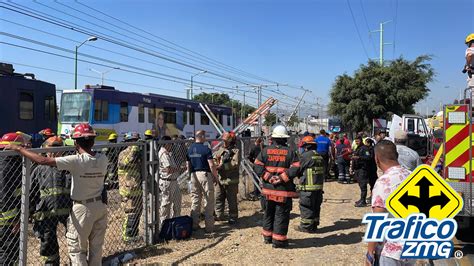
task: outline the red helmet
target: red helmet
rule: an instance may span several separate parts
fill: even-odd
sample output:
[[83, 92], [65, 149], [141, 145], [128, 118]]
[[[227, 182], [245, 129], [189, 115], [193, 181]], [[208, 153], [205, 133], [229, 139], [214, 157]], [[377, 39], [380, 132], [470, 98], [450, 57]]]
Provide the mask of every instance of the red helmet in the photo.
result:
[[0, 141], [0, 148], [4, 148], [7, 145], [12, 144], [21, 145], [25, 145], [27, 142], [23, 137], [21, 134], [15, 133], [7, 133], [5, 134], [4, 134]]
[[47, 128], [44, 129], [39, 132], [39, 134], [44, 136], [46, 137], [50, 137], [55, 136], [55, 132], [54, 134], [52, 130], [53, 129]]
[[87, 123], [82, 123], [77, 125], [76, 125], [73, 131], [72, 138], [72, 139], [87, 138], [95, 138], [96, 136], [96, 134], [92, 127]]

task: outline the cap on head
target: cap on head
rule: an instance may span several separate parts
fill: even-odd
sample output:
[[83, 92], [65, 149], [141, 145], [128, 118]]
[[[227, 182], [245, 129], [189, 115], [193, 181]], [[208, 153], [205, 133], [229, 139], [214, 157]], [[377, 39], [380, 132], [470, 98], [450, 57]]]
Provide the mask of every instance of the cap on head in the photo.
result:
[[124, 140], [127, 141], [139, 140], [140, 138], [140, 134], [137, 132], [127, 132], [124, 137]]
[[82, 123], [75, 126], [72, 136], [72, 139], [77, 139], [81, 138], [88, 139], [94, 138], [97, 136], [96, 133], [91, 126], [87, 123]]
[[278, 125], [273, 129], [271, 137], [274, 138], [289, 138], [290, 136], [288, 134], [286, 127], [282, 125]]
[[11, 144], [22, 145], [26, 145], [28, 141], [20, 134], [19, 134], [15, 132], [11, 132], [13, 133], [8, 133], [4, 134], [0, 140], [0, 148], [2, 148], [2, 149], [7, 145]]
[[53, 147], [64, 146], [64, 142], [63, 142], [62, 138], [55, 136], [49, 138], [45, 141], [44, 145], [48, 147]]

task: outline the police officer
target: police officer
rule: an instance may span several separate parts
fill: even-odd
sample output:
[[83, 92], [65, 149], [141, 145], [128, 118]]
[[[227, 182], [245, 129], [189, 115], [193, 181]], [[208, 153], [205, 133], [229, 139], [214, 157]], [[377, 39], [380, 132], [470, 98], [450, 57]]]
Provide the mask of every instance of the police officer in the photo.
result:
[[[19, 253], [19, 227], [21, 199], [22, 171], [22, 160], [20, 156], [1, 156], [0, 159], [0, 220], [0, 265], [14, 265], [17, 261]], [[3, 150], [7, 145], [12, 144], [26, 146], [26, 141], [20, 134], [14, 133], [6, 133], [0, 141], [0, 150]]]
[[58, 170], [66, 170], [70, 172], [72, 177], [71, 194], [73, 205], [68, 221], [68, 226], [66, 235], [70, 260], [72, 265], [101, 265], [104, 240], [107, 226], [107, 207], [103, 196], [104, 186], [104, 178], [107, 172], [107, 166], [108, 162], [107, 157], [103, 154], [92, 151], [96, 134], [90, 125], [86, 123], [82, 123], [75, 126], [72, 136], [73, 137], [78, 154], [61, 157], [44, 157], [40, 155], [29, 151], [24, 148], [17, 145], [7, 145], [6, 149], [12, 149], [31, 160], [41, 165], [57, 166]]
[[273, 243], [273, 248], [284, 248], [288, 246], [287, 234], [292, 206], [292, 199], [298, 196], [295, 186], [288, 172], [290, 168], [300, 167], [296, 151], [289, 148], [287, 144], [288, 135], [287, 130], [284, 126], [278, 125], [273, 129], [272, 136], [272, 144], [264, 148], [255, 161], [255, 173], [263, 179], [263, 183], [262, 194], [266, 197], [267, 201], [265, 208], [262, 233], [264, 237], [264, 243], [269, 244]]
[[316, 151], [317, 145], [312, 137], [309, 136], [302, 139], [302, 147], [305, 149], [301, 156], [300, 162], [300, 166], [297, 171], [297, 176], [301, 176], [301, 177], [297, 186], [300, 195], [300, 214], [301, 216], [300, 225], [296, 227], [296, 231], [311, 233], [315, 232], [319, 224], [320, 214], [320, 210], [323, 198], [323, 188], [324, 176], [323, 159], [321, 155]]
[[355, 203], [355, 207], [366, 207], [367, 190], [367, 186], [369, 182], [369, 177], [368, 172], [369, 168], [369, 164], [372, 157], [368, 146], [364, 145], [362, 141], [362, 137], [359, 136], [355, 139], [357, 147], [352, 157], [354, 170], [355, 172], [355, 177], [359, 185], [361, 192], [360, 200]]
[[[119, 154], [118, 165], [119, 192], [122, 197], [122, 204], [125, 214], [125, 218], [123, 226], [122, 239], [127, 242], [137, 240], [138, 233], [138, 228], [142, 211], [142, 187], [141, 164], [141, 152], [139, 146], [132, 145], [129, 146]], [[130, 132], [125, 135], [124, 140], [126, 142], [135, 142], [141, 138], [137, 132]]]
[[229, 224], [235, 224], [238, 217], [238, 202], [237, 197], [239, 180], [240, 152], [236, 145], [236, 137], [234, 132], [227, 132], [223, 134], [222, 139], [224, 143], [215, 154], [215, 157], [219, 178], [215, 191], [216, 195], [216, 220], [220, 221], [224, 220], [225, 203], [226, 199], [229, 207], [229, 216], [228, 220]]
[[[70, 174], [66, 171], [60, 171], [55, 167], [44, 165], [40, 165], [35, 168], [31, 174], [32, 180], [30, 199], [30, 205], [33, 209], [32, 215], [34, 222], [33, 230], [40, 241], [40, 256], [45, 265], [60, 265], [60, 260], [59, 247], [57, 237], [57, 227], [60, 222], [66, 226], [69, 213], [72, 206], [72, 202], [70, 198], [70, 185], [71, 179]], [[59, 137], [49, 137], [44, 144], [44, 148], [53, 147], [59, 147], [63, 146], [63, 140]], [[53, 158], [55, 157], [55, 153], [48, 153], [47, 156]]]

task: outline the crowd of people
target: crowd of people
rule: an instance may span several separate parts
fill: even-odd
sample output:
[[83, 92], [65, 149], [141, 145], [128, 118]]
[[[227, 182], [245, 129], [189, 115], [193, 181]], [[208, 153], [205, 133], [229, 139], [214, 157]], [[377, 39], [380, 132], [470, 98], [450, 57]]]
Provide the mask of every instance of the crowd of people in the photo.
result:
[[[132, 145], [140, 140], [140, 134], [133, 132], [126, 133], [122, 141], [132, 143], [124, 147], [109, 147], [99, 151], [93, 149], [96, 132], [87, 124], [78, 124], [73, 133], [77, 154], [62, 156], [57, 152], [39, 154], [29, 150], [28, 140], [21, 132], [5, 134], [0, 143], [0, 148], [16, 151], [37, 164], [31, 174], [32, 186], [30, 202], [34, 224], [33, 230], [40, 240], [40, 256], [45, 264], [59, 265], [60, 261], [57, 228], [58, 224], [64, 224], [67, 229], [66, 239], [71, 263], [75, 265], [99, 265], [102, 259], [102, 248], [107, 227], [107, 189], [117, 189], [122, 199], [122, 209], [124, 216], [121, 237], [126, 242], [139, 240], [139, 227], [143, 206], [142, 184], [147, 177], [142, 176], [143, 154], [139, 145]], [[265, 147], [263, 138], [257, 138], [247, 158], [253, 165], [257, 178], [253, 196], [260, 199], [263, 212], [262, 232], [265, 243], [277, 248], [285, 248], [289, 245], [287, 236], [293, 199], [299, 198], [300, 222], [295, 230], [312, 234], [318, 230], [323, 194], [324, 182], [333, 179], [342, 184], [357, 182], [360, 188], [360, 199], [354, 203], [356, 207], [372, 206], [374, 211], [386, 211], [383, 205], [387, 195], [387, 182], [398, 182], [422, 162], [417, 153], [404, 145], [407, 135], [399, 131], [394, 137], [394, 142], [387, 140], [386, 132], [378, 131], [372, 139], [361, 131], [351, 143], [347, 135], [327, 134], [323, 129], [318, 134], [304, 133], [296, 149], [288, 144], [289, 135], [285, 126], [276, 126]], [[177, 178], [185, 172], [189, 173], [191, 200], [191, 214], [194, 230], [199, 230], [202, 215], [206, 233], [213, 233], [215, 221], [226, 221], [231, 225], [238, 223], [238, 189], [242, 156], [233, 132], [224, 133], [220, 142], [208, 143], [205, 131], [200, 130], [195, 133], [194, 143], [188, 146], [170, 141], [179, 137], [162, 136], [156, 155], [158, 159], [160, 202], [160, 225], [167, 219], [181, 216], [182, 197]], [[6, 171], [10, 169], [21, 169], [21, 156], [9, 156], [1, 162], [1, 188], [9, 188], [10, 193], [3, 193], [1, 204], [1, 223], [0, 264], [10, 264], [18, 260], [19, 236], [19, 215], [21, 188], [21, 171]], [[64, 146], [63, 140], [47, 130], [43, 132], [45, 148]], [[153, 132], [146, 130], [144, 140], [154, 140]], [[110, 134], [109, 143], [117, 143], [118, 134]], [[368, 255], [373, 255], [377, 247], [369, 245]], [[382, 253], [393, 259], [392, 249]], [[227, 204], [229, 215], [224, 215]], [[382, 185], [378, 180], [388, 179]]]

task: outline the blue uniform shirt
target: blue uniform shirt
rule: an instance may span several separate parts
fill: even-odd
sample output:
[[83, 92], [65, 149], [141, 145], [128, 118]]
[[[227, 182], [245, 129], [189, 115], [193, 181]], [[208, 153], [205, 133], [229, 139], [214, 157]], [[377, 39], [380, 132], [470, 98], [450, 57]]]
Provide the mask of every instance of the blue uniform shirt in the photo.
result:
[[187, 157], [187, 161], [189, 161], [191, 165], [191, 167], [190, 171], [192, 172], [203, 171], [207, 172], [211, 172], [208, 160], [212, 159], [212, 152], [210, 148], [202, 143], [193, 143], [188, 150]]
[[321, 135], [316, 138], [315, 141], [317, 144], [317, 152], [320, 153], [328, 153], [331, 145], [331, 141], [328, 137], [324, 136]]

